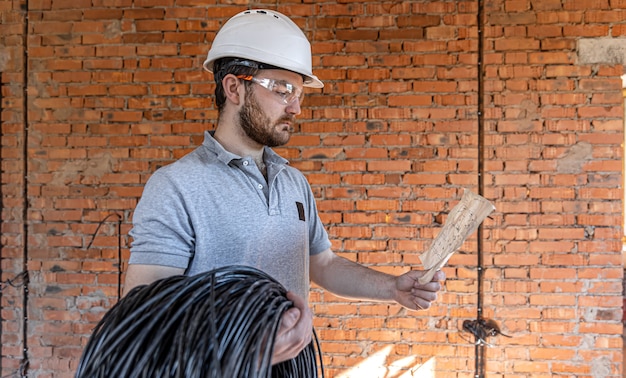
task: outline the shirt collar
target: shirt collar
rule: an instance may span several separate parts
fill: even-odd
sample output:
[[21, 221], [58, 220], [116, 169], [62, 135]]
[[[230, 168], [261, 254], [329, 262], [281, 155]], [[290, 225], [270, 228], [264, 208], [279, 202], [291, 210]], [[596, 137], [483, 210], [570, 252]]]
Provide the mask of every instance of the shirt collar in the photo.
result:
[[[227, 165], [233, 160], [238, 160], [243, 158], [236, 154], [232, 153], [228, 151], [218, 142], [213, 138], [214, 131], [205, 131], [203, 145], [211, 151], [215, 153], [218, 159]], [[283, 158], [270, 148], [266, 146], [264, 149], [264, 154], [267, 165], [268, 164], [272, 163], [277, 164], [288, 164], [288, 160]]]

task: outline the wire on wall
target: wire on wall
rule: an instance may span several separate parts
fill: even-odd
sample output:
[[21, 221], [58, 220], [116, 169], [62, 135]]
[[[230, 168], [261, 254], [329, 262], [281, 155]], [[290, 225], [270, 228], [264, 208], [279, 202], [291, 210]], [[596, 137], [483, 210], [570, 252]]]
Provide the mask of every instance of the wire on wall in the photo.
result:
[[[28, 268], [28, 228], [27, 224], [28, 214], [28, 158], [27, 149], [28, 133], [28, 31], [28, 0], [24, 0], [20, 5], [20, 9], [23, 14], [22, 54], [23, 62], [22, 68], [23, 76], [22, 91], [23, 99], [22, 103], [23, 131], [23, 141], [21, 154], [22, 160], [23, 179], [22, 182], [23, 187], [22, 192], [23, 199], [22, 212], [22, 225], [23, 229], [22, 234], [23, 270], [12, 278], [0, 282], [0, 303], [5, 302], [2, 300], [4, 289], [8, 287], [18, 288], [22, 288], [23, 295], [22, 338], [22, 358], [18, 370], [8, 376], [15, 377], [13, 376], [27, 377], [29, 363], [28, 354], [28, 344], [27, 340], [28, 330], [28, 285], [29, 281]], [[4, 107], [3, 87], [4, 83], [0, 78], [0, 146], [3, 146], [2, 139], [4, 133], [2, 112]], [[4, 322], [0, 321], [0, 339], [3, 340]], [[0, 200], [0, 213], [3, 213], [4, 205], [4, 196]], [[4, 371], [2, 363], [4, 359], [0, 358], [0, 371]], [[0, 265], [0, 277], [3, 277], [5, 274]], [[0, 246], [0, 260], [2, 260], [2, 249]], [[0, 219], [1, 224], [5, 219]], [[4, 173], [1, 167], [0, 172]], [[0, 193], [4, 193], [1, 189]]]
[[121, 299], [122, 275], [122, 235], [121, 228], [123, 219], [122, 215], [116, 212], [113, 212], [108, 214], [105, 218], [100, 221], [93, 234], [91, 239], [86, 248], [86, 249], [90, 249], [100, 229], [105, 222], [110, 218], [114, 216], [117, 217], [117, 234], [118, 238], [117, 249], [117, 299], [120, 300]]
[[[477, 33], [478, 41], [477, 68], [478, 99], [477, 104], [478, 134], [477, 138], [478, 172], [478, 191], [479, 195], [484, 196], [484, 91], [484, 32], [483, 28], [484, 18], [484, 5], [482, 0], [477, 0], [478, 4], [477, 11]], [[482, 330], [483, 321], [483, 288], [484, 274], [483, 241], [483, 227], [481, 223], [477, 231], [477, 309], [476, 328]], [[485, 343], [482, 339], [482, 335], [474, 331], [475, 341], [475, 378], [483, 378], [485, 373]]]
[[[0, 71], [0, 149], [3, 144], [3, 119], [2, 115], [4, 106], [3, 95], [3, 88], [2, 71]], [[0, 198], [0, 226], [3, 221], [2, 217], [4, 205], [4, 197], [3, 194]], [[0, 321], [0, 340], [3, 340], [3, 323], [4, 322]], [[3, 166], [4, 165], [0, 164], [0, 177], [4, 177], [4, 171]], [[0, 311], [1, 309], [1, 303], [3, 303], [3, 297], [2, 290], [0, 290]], [[2, 191], [3, 184], [2, 180], [0, 180], [0, 194], [4, 193], [3, 189]], [[0, 264], [0, 277], [3, 277], [4, 273], [2, 269], [2, 264]], [[2, 253], [3, 249], [0, 245], [0, 262], [3, 258]], [[0, 372], [2, 372], [2, 358], [0, 358]], [[0, 229], [0, 236], [1, 234], [1, 227]]]
[[29, 231], [28, 216], [30, 204], [28, 197], [28, 189], [29, 185], [28, 174], [28, 149], [29, 131], [28, 106], [29, 102], [28, 93], [29, 74], [28, 65], [29, 61], [28, 54], [29, 26], [29, 0], [25, 0], [21, 7], [24, 14], [23, 49], [23, 117], [23, 140], [22, 144], [23, 174], [23, 214], [22, 212], [23, 232], [22, 240], [23, 244], [23, 315], [22, 338], [23, 338], [22, 359], [20, 366], [20, 377], [28, 377], [29, 362], [28, 333], [28, 311], [29, 289], [29, 274], [28, 270], [29, 248], [28, 241]]

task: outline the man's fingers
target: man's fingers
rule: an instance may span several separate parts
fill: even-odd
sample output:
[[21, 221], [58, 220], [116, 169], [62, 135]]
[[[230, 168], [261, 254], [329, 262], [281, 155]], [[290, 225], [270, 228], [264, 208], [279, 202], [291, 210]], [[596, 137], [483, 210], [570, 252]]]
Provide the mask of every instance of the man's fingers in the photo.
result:
[[442, 271], [437, 271], [433, 277], [432, 281], [436, 281], [436, 282], [440, 281], [444, 281], [446, 277], [444, 272]]
[[301, 312], [298, 308], [292, 307], [283, 313], [277, 335], [281, 335], [287, 332], [293, 328], [297, 323], [300, 317]]
[[427, 304], [426, 307], [425, 307], [418, 302], [420, 301], [415, 300], [413, 301], [416, 307], [415, 310], [421, 310], [428, 309], [430, 307], [430, 303]]
[[437, 271], [430, 282], [422, 284], [416, 279], [413, 284], [413, 292], [420, 291], [438, 291], [442, 289], [441, 281], [445, 280], [445, 273], [441, 271]]
[[307, 305], [303, 298], [300, 297], [294, 293], [290, 291], [286, 294], [287, 299], [288, 299], [294, 303], [294, 307], [302, 309], [307, 307]]
[[303, 299], [288, 291], [287, 298], [293, 302], [295, 306], [284, 312], [281, 318], [279, 329], [276, 336], [272, 360], [272, 364], [280, 362], [296, 357], [304, 347], [309, 344], [312, 338], [312, 314], [306, 303]]

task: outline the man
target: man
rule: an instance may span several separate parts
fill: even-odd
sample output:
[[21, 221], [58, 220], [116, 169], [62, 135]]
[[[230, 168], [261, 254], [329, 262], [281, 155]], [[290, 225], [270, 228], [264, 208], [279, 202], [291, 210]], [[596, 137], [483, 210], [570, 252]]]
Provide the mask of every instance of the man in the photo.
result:
[[311, 340], [312, 314], [308, 306], [309, 279], [339, 296], [357, 299], [396, 302], [411, 310], [428, 309], [441, 288], [442, 272], [438, 272], [430, 283], [420, 285], [417, 280], [423, 272], [411, 271], [397, 277], [379, 272], [337, 256], [331, 249], [331, 243], [318, 215], [313, 194], [305, 177], [270, 148], [288, 143], [303, 96], [303, 87], [322, 88], [323, 84], [312, 72], [310, 44], [301, 30], [286, 16], [272, 10], [248, 10], [235, 15], [219, 30], [203, 67], [214, 74], [216, 85], [215, 95], [219, 116], [215, 132], [206, 132], [204, 144], [178, 161], [155, 172], [148, 182], [133, 217], [131, 256], [125, 282], [125, 293], [136, 286], [177, 274], [193, 274], [229, 265], [249, 265], [266, 272], [283, 284], [290, 292], [288, 296], [295, 306], [283, 315], [271, 362], [276, 363], [295, 357]]

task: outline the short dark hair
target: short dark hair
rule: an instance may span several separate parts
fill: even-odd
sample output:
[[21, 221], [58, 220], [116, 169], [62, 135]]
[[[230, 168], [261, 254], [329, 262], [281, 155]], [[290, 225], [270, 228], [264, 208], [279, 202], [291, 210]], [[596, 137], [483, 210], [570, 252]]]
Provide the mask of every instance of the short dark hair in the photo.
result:
[[[225, 57], [215, 61], [213, 66], [214, 78], [216, 83], [215, 94], [215, 103], [219, 113], [223, 110], [226, 99], [222, 81], [225, 76], [229, 74], [237, 75], [255, 76], [261, 69], [280, 69], [277, 67], [251, 60], [232, 57]], [[246, 82], [246, 86], [250, 83]]]

